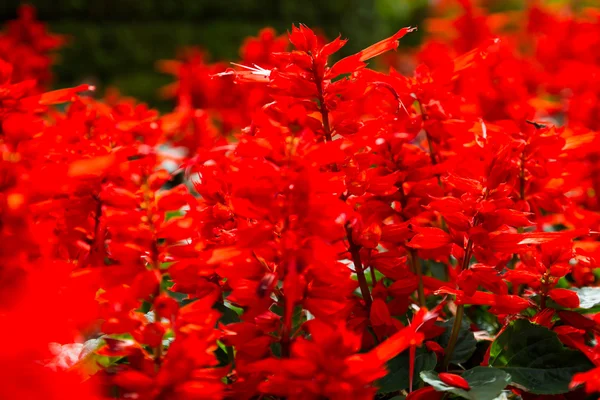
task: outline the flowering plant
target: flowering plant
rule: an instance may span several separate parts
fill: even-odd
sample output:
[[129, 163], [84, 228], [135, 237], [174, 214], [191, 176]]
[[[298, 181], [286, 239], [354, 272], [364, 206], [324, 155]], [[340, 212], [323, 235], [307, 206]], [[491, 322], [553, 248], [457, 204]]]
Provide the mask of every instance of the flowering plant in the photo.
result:
[[[28, 7], [0, 38], [0, 314], [2, 343], [0, 398], [13, 399], [324, 399], [580, 399], [600, 391], [600, 290], [597, 286], [598, 231], [600, 227], [600, 144], [599, 139], [600, 13], [589, 8], [564, 14], [536, 2], [513, 14], [487, 13], [471, 1], [439, 3], [422, 46], [411, 54], [413, 73], [400, 74], [397, 59], [389, 56], [415, 28], [407, 27], [353, 55], [337, 57], [347, 40], [340, 37], [329, 41], [305, 25], [293, 26], [285, 37], [268, 28], [243, 43], [241, 61], [228, 65], [208, 63], [200, 50], [186, 49], [178, 61], [161, 61], [158, 68], [174, 75], [178, 81], [161, 92], [177, 101], [173, 111], [165, 115], [115, 93], [94, 100], [89, 85], [47, 92], [51, 60], [47, 53], [65, 41], [47, 32]], [[388, 71], [369, 68], [373, 59], [385, 53]]]

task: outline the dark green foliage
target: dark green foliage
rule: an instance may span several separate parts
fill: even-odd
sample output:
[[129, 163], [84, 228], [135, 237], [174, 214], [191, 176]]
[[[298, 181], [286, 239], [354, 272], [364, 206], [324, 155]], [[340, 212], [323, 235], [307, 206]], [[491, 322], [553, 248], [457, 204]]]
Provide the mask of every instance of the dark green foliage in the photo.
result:
[[[387, 365], [389, 374], [382, 378], [378, 383], [380, 393], [388, 393], [395, 392], [409, 388], [410, 384], [409, 380], [410, 352], [407, 350], [390, 360]], [[413, 388], [417, 388], [421, 381], [420, 374], [421, 371], [431, 370], [435, 368], [437, 362], [435, 354], [426, 350], [425, 348], [418, 348], [416, 351], [414, 371]]]
[[[341, 33], [350, 40], [347, 46], [340, 52], [340, 56], [350, 54], [392, 34], [403, 26], [420, 25], [425, 15], [426, 0], [366, 0], [337, 0], [327, 1], [311, 0], [300, 2], [288, 0], [227, 0], [223, 1], [203, 0], [108, 0], [98, 1], [76, 0], [32, 0], [28, 2], [37, 8], [39, 19], [48, 23], [51, 31], [72, 36], [72, 42], [60, 52], [59, 62], [54, 69], [56, 78], [54, 87], [64, 87], [85, 82], [97, 85], [101, 94], [107, 86], [117, 86], [124, 94], [135, 97], [165, 111], [171, 109], [171, 103], [158, 98], [157, 89], [173, 81], [172, 77], [161, 74], [155, 70], [155, 61], [162, 59], [171, 59], [175, 57], [177, 49], [184, 46], [199, 45], [208, 51], [212, 60], [234, 60], [238, 58], [239, 47], [245, 37], [256, 34], [262, 27], [271, 26], [284, 33], [294, 23], [304, 23], [314, 28], [322, 29], [330, 39]], [[2, 0], [0, 4], [0, 23], [14, 18], [21, 0]], [[402, 45], [416, 45], [421, 34], [415, 33], [402, 40]]]
[[533, 324], [527, 320], [515, 320], [505, 330], [494, 342], [491, 347], [489, 365], [503, 370], [511, 375], [513, 383], [531, 393], [538, 394], [559, 394], [567, 392], [570, 381], [575, 373], [586, 371], [593, 367], [592, 363], [580, 352], [566, 348], [560, 341], [556, 333], [542, 326]]
[[[461, 322], [461, 329], [458, 338], [457, 343], [452, 356], [451, 363], [458, 364], [466, 362], [472, 355], [475, 352], [477, 343], [473, 333], [470, 329], [470, 324], [463, 319]], [[455, 319], [452, 318], [438, 325], [447, 329], [438, 339], [439, 344], [444, 348], [446, 348], [451, 335], [453, 325]]]
[[434, 387], [437, 391], [448, 392], [453, 394], [461, 398], [472, 400], [494, 400], [500, 395], [502, 391], [511, 381], [510, 375], [496, 368], [484, 367], [476, 367], [465, 372], [461, 376], [469, 383], [470, 389], [467, 391], [456, 387], [450, 386], [440, 380], [437, 373], [433, 371], [422, 372], [421, 376], [424, 381]]

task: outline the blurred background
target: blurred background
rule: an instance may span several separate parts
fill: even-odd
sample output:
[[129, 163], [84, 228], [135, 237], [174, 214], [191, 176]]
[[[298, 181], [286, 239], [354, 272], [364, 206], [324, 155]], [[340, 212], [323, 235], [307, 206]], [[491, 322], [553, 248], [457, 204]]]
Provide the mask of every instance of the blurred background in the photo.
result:
[[[178, 48], [197, 45], [205, 49], [211, 61], [237, 59], [239, 47], [246, 36], [255, 35], [262, 27], [272, 26], [281, 34], [289, 29], [292, 23], [304, 23], [314, 28], [320, 28], [329, 39], [341, 34], [351, 40], [341, 54], [354, 52], [393, 33], [403, 26], [419, 24], [426, 16], [428, 0], [161, 0], [32, 0], [25, 2], [18, 0], [0, 0], [0, 24], [17, 18], [17, 8], [23, 3], [32, 5], [37, 9], [38, 19], [47, 23], [50, 31], [71, 36], [70, 43], [60, 51], [58, 62], [54, 69], [55, 74], [54, 87], [66, 87], [86, 81], [97, 84], [101, 90], [109, 86], [117, 86], [124, 95], [130, 95], [161, 109], [168, 108], [168, 104], [157, 97], [158, 88], [173, 81], [173, 77], [159, 73], [155, 65], [157, 60], [175, 58]], [[410, 35], [402, 42], [416, 44], [420, 35]]]
[[[0, 0], [0, 22], [3, 26], [8, 21], [16, 18], [18, 6], [24, 3], [32, 5], [37, 9], [38, 19], [47, 23], [50, 31], [70, 36], [70, 43], [58, 53], [59, 57], [54, 68], [55, 76], [54, 87], [67, 87], [84, 82], [96, 84], [102, 92], [107, 86], [116, 86], [125, 95], [133, 96], [162, 110], [170, 109], [170, 103], [159, 99], [157, 92], [159, 88], [173, 81], [173, 77], [156, 71], [156, 60], [175, 58], [179, 48], [186, 46], [199, 46], [209, 52], [208, 61], [237, 60], [239, 47], [246, 36], [255, 36], [262, 27], [271, 26], [282, 34], [294, 23], [304, 23], [313, 28], [319, 28], [331, 40], [339, 34], [351, 40], [338, 55], [350, 54], [390, 35], [405, 26], [418, 26], [421, 30], [402, 39], [401, 46], [416, 46], [424, 32], [424, 25], [430, 6], [442, 0], [157, 0], [30, 0], [26, 2], [19, 0]], [[488, 8], [504, 9], [522, 6], [526, 0], [484, 0]]]

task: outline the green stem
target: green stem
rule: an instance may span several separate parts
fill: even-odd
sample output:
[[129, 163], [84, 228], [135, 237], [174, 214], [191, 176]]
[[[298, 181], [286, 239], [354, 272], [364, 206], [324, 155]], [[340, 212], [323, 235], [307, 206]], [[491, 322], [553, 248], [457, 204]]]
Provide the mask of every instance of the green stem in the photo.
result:
[[370, 272], [372, 283], [372, 285], [374, 288], [377, 283], [377, 280], [374, 267], [372, 266], [370, 266]]
[[[428, 132], [425, 128], [423, 128], [426, 138], [429, 149], [429, 153], [431, 160], [432, 165], [436, 165], [437, 161], [435, 155], [431, 138]], [[419, 107], [420, 115], [421, 113], [422, 121], [425, 122], [428, 118], [428, 116], [420, 100], [416, 99], [417, 103]], [[439, 175], [438, 178], [439, 180]]]
[[[287, 311], [284, 311], [284, 324], [283, 322], [281, 337], [280, 341], [281, 349], [281, 358], [290, 358], [291, 338], [290, 336], [292, 327], [292, 320], [291, 316]], [[284, 298], [284, 310], [285, 310], [286, 306], [285, 302], [286, 300]]]
[[352, 229], [348, 223], [346, 226], [346, 233], [349, 244], [349, 250], [351, 254], [357, 276], [358, 281], [360, 290], [366, 306], [369, 312], [371, 308], [372, 300], [367, 281], [365, 276], [363, 267], [360, 255], [360, 247], [353, 242], [352, 235]]
[[[325, 138], [325, 142], [331, 142], [333, 139], [332, 131], [329, 119], [329, 111], [325, 103], [325, 95], [323, 87], [323, 77], [318, 74], [314, 58], [313, 59], [313, 74], [315, 83], [317, 90], [317, 98], [319, 105], [319, 111], [322, 117], [322, 122], [324, 133]], [[331, 167], [333, 172], [337, 172], [340, 170], [335, 162]]]
[[[447, 370], [449, 364], [456, 344], [462, 323], [464, 312], [464, 305], [458, 305], [456, 314], [452, 329], [451, 336], [447, 346], [443, 364], [443, 370]], [[469, 268], [471, 258], [474, 244], [471, 238], [469, 238], [465, 248], [463, 261], [458, 272], [459, 273]], [[478, 213], [474, 216], [473, 223], [474, 227], [479, 225], [480, 221], [480, 216]], [[486, 188], [483, 197], [483, 201], [487, 200], [490, 192], [489, 188]]]
[[443, 363], [443, 370], [446, 371], [450, 363], [453, 352], [455, 348], [462, 324], [462, 321], [464, 313], [464, 305], [458, 305], [456, 313], [454, 323], [452, 329], [451, 336], [447, 346], [445, 355]]
[[[458, 338], [462, 324], [462, 321], [464, 313], [464, 305], [457, 305], [457, 309], [452, 329], [450, 338], [447, 346], [443, 363], [443, 370], [447, 370], [451, 360]], [[458, 272], [460, 273], [463, 270], [467, 269], [469, 265], [472, 252], [473, 244], [472, 240], [469, 239], [466, 246], [465, 251], [463, 262], [461, 267]]]
[[155, 371], [157, 371], [158, 372], [162, 363], [163, 345], [161, 339], [161, 343], [154, 349], [154, 357]]
[[420, 263], [418, 258], [417, 253], [414, 249], [410, 249], [410, 257], [411, 265], [413, 272], [417, 275], [418, 281], [418, 287], [417, 291], [418, 295], [418, 299], [420, 307], [424, 307], [426, 303], [426, 297], [425, 299], [424, 289], [422, 269], [421, 263]]

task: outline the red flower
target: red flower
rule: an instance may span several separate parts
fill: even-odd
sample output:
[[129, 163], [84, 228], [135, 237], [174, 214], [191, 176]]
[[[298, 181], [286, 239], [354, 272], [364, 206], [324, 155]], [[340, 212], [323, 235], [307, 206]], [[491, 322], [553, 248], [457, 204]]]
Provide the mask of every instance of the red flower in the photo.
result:
[[369, 385], [385, 375], [385, 362], [412, 345], [419, 345], [423, 339], [423, 335], [410, 328], [404, 328], [368, 353], [356, 354], [360, 347], [360, 337], [350, 332], [342, 325], [333, 328], [315, 320], [307, 324], [312, 341], [300, 339], [293, 344], [290, 358], [281, 360], [271, 359], [257, 362], [251, 366], [255, 371], [265, 371], [271, 375], [259, 388], [263, 393], [287, 397], [291, 399], [304, 398], [315, 398], [322, 396], [333, 399], [341, 399], [351, 395], [356, 398], [371, 399], [377, 390]]
[[[178, 79], [162, 92], [176, 101], [175, 109], [164, 115], [111, 89], [101, 101], [84, 96], [89, 84], [47, 92], [51, 52], [65, 42], [34, 19], [33, 9], [25, 7], [0, 37], [0, 316], [5, 351], [0, 356], [1, 398], [119, 398], [164, 399], [285, 397], [291, 399], [389, 398], [406, 389], [409, 399], [441, 399], [433, 387], [412, 388], [420, 368], [435, 369], [444, 385], [470, 391], [469, 381], [451, 373], [459, 348], [462, 368], [487, 363], [500, 344], [508, 355], [514, 342], [537, 345], [530, 333], [546, 329], [573, 352], [585, 355], [575, 376], [553, 376], [552, 392], [571, 381], [572, 393], [556, 394], [567, 399], [598, 391], [598, 369], [584, 370], [600, 364], [596, 263], [600, 250], [600, 152], [598, 113], [600, 59], [598, 19], [587, 8], [559, 15], [537, 3], [521, 11], [488, 13], [472, 1], [463, 0], [457, 14], [449, 1], [434, 5], [420, 51], [402, 50], [402, 70], [375, 71], [366, 62], [398, 48], [400, 39], [415, 29], [408, 27], [356, 53], [332, 62], [348, 41], [339, 37], [329, 42], [305, 25], [293, 26], [286, 37], [266, 28], [244, 42], [234, 68], [211, 62], [201, 50], [184, 50], [176, 61], [161, 61], [158, 67]], [[527, 399], [548, 390], [513, 373], [512, 391]], [[513, 320], [525, 319], [542, 327], [505, 338]], [[471, 356], [457, 341], [472, 332], [479, 344]]]
[[447, 385], [457, 387], [467, 391], [470, 390], [470, 386], [468, 382], [463, 378], [459, 375], [448, 373], [440, 373], [439, 376], [440, 380]]
[[586, 393], [600, 392], [600, 384], [599, 386], [600, 378], [600, 367], [596, 368], [591, 370], [583, 373], [578, 373], [574, 375], [570, 385], [571, 388], [575, 388], [581, 385], [584, 385]]

